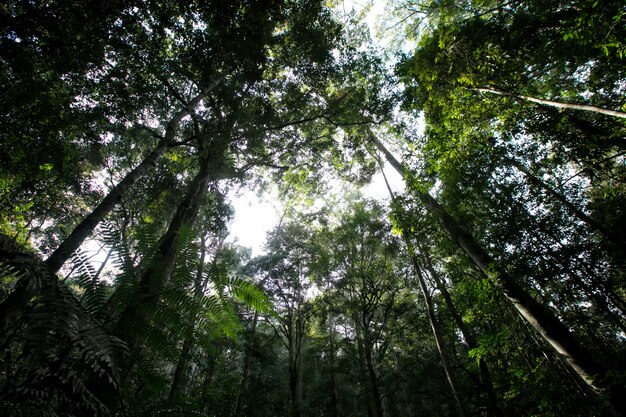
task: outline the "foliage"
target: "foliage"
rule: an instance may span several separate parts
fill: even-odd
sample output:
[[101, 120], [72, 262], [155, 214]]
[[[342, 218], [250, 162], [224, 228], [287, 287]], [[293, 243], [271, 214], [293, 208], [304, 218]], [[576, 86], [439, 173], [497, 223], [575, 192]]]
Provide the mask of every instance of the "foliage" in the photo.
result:
[[[10, 415], [224, 416], [449, 416], [458, 412], [455, 395], [469, 416], [574, 416], [622, 414], [626, 320], [624, 245], [624, 121], [619, 116], [624, 109], [625, 12], [623, 2], [587, 0], [417, 0], [391, 2], [383, 18], [391, 42], [375, 46], [364, 20], [375, 2], [349, 14], [345, 4], [312, 0], [109, 1], [84, 4], [60, 0], [45, 2], [8, 1], [0, 6], [0, 208], [0, 405]], [[277, 189], [286, 209], [259, 256], [228, 241], [228, 229], [234, 213], [228, 197], [241, 188]], [[542, 331], [518, 314], [516, 307], [533, 300], [598, 364], [594, 392]], [[386, 202], [369, 200], [356, 191], [369, 182], [382, 164], [374, 152], [376, 141], [391, 144], [406, 185]], [[462, 237], [474, 241], [489, 260], [479, 266], [470, 246], [463, 246], [445, 222], [458, 224]], [[512, 297], [502, 285], [505, 274], [529, 299]], [[42, 257], [60, 250], [62, 269]], [[442, 358], [451, 364], [452, 373], [442, 371]], [[416, 41], [409, 53], [403, 38]], [[436, 321], [441, 335], [431, 336]]]
[[[84, 413], [95, 415], [107, 415], [109, 404], [104, 403], [98, 392], [104, 385], [116, 391], [120, 383], [120, 366], [122, 358], [127, 354], [126, 345], [123, 341], [109, 334], [94, 317], [91, 311], [83, 306], [68, 287], [50, 276], [49, 270], [32, 254], [27, 252], [18, 252], [14, 249], [10, 256], [3, 252], [1, 276], [12, 276], [23, 282], [25, 276], [29, 276], [30, 285], [38, 287], [39, 296], [30, 301], [22, 315], [14, 319], [12, 326], [2, 338], [2, 344], [5, 348], [5, 370], [1, 382], [3, 388], [2, 403], [10, 415], [32, 414], [36, 410], [44, 415], [55, 415], [60, 409], [67, 415], [80, 415]], [[3, 237], [3, 245], [10, 241]]]

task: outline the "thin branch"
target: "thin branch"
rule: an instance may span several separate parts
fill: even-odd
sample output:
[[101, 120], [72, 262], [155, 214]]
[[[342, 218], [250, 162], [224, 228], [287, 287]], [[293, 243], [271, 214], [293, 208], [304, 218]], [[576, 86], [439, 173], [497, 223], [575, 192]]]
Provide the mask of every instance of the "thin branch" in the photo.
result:
[[566, 103], [549, 100], [541, 99], [512, 92], [506, 91], [506, 90], [490, 86], [485, 87], [473, 88], [469, 89], [477, 92], [494, 94], [515, 99], [516, 100], [524, 100], [546, 106], [554, 107], [562, 109], [567, 109], [592, 112], [611, 116], [621, 118], [626, 118], [626, 112], [607, 109], [595, 106], [587, 105]]

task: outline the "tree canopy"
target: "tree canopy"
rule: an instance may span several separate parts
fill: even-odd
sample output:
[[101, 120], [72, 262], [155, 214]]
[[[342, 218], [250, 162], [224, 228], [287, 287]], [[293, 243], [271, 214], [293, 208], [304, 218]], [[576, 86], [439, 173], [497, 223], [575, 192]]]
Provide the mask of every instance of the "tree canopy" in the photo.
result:
[[[618, 0], [396, 0], [385, 2], [374, 37], [371, 20], [380, 4], [353, 5], [315, 0], [149, 1], [7, 2], [0, 7], [0, 210], [0, 407], [11, 416], [329, 416], [333, 417], [484, 416], [626, 416], [626, 248], [624, 244], [626, 189], [626, 6]], [[282, 210], [259, 253], [236, 243], [228, 231], [233, 218], [232, 195], [241, 191], [273, 194]], [[374, 177], [382, 179], [389, 197], [377, 200], [363, 192]], [[388, 169], [397, 171], [404, 183], [400, 189], [387, 182]]]

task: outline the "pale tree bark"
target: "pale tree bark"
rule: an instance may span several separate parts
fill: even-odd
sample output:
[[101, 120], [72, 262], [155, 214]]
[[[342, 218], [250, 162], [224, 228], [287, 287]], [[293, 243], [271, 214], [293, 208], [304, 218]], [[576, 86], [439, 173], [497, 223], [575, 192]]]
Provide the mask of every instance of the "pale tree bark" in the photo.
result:
[[479, 88], [472, 88], [471, 90], [479, 92], [499, 95], [515, 99], [516, 100], [521, 100], [531, 102], [542, 105], [563, 109], [567, 109], [592, 112], [620, 118], [626, 118], [626, 112], [607, 109], [595, 106], [578, 104], [565, 103], [556, 101], [541, 99], [516, 93], [493, 87], [483, 87]]
[[[452, 392], [456, 402], [459, 415], [465, 415], [462, 398], [453, 379], [450, 367], [446, 358], [441, 339], [440, 333], [432, 305], [432, 300], [429, 293], [422, 273], [421, 272], [415, 248], [412, 244], [408, 235], [403, 231], [402, 235], [408, 250], [424, 296], [427, 309], [433, 332], [442, 361], [443, 366]], [[478, 347], [478, 344], [473, 336], [468, 330], [457, 311], [447, 290], [444, 284], [439, 278], [438, 274], [434, 270], [428, 252], [418, 243], [419, 252], [424, 258], [426, 268], [435, 282], [437, 287], [444, 297], [447, 307], [471, 350]], [[489, 414], [498, 417], [503, 417], [502, 411], [498, 404], [489, 369], [484, 359], [479, 358], [478, 362], [481, 376], [481, 382], [489, 400], [490, 405]], [[382, 161], [378, 158], [380, 168], [392, 202], [395, 202], [395, 196], [390, 186], [383, 169]]]
[[[484, 250], [473, 237], [460, 226], [457, 221], [427, 192], [416, 188], [412, 190], [428, 211], [436, 217], [443, 228], [472, 261], [487, 277], [491, 278], [493, 284], [513, 305], [519, 313], [563, 359], [573, 372], [577, 375], [596, 393], [600, 393], [602, 389], [598, 382], [606, 374], [606, 370], [592, 357], [590, 353], [576, 338], [570, 331], [554, 314], [551, 310], [533, 298], [528, 291], [515, 281], [504, 268], [499, 267], [495, 259]], [[405, 180], [409, 173], [405, 168], [385, 147], [374, 135], [370, 133], [370, 139], [380, 152], [384, 154], [386, 159]]]

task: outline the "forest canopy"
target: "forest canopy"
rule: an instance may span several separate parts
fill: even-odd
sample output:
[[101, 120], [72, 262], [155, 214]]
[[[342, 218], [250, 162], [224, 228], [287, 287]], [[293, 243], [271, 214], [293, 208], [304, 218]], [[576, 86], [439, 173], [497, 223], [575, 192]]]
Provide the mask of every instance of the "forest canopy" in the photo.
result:
[[[238, 417], [581, 416], [626, 416], [626, 85], [626, 4], [618, 0], [396, 0], [360, 3], [310, 0], [132, 0], [31, 2], [10, 0], [0, 5], [0, 407], [7, 416], [189, 416]], [[234, 215], [232, 195], [241, 191], [271, 194], [283, 209], [259, 255], [227, 238]], [[389, 195], [381, 200], [367, 197], [362, 189], [381, 176]], [[388, 183], [389, 169], [403, 178], [402, 190]]]

